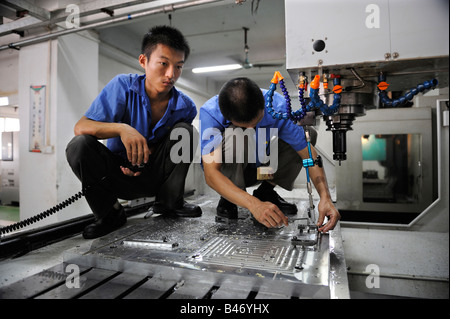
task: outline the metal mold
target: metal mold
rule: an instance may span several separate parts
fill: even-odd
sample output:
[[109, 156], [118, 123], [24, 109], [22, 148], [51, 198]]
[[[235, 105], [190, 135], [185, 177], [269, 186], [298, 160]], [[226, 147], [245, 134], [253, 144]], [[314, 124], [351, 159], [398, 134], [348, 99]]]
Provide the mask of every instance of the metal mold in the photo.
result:
[[215, 206], [218, 199], [206, 200], [201, 196], [191, 201], [202, 206], [203, 214], [202, 218], [176, 219], [153, 215], [149, 218], [131, 218], [124, 227], [108, 235], [64, 252], [64, 263], [78, 265], [82, 271], [83, 289], [73, 291], [66, 287], [64, 278], [50, 284], [55, 286], [40, 285], [39, 275], [29, 277], [16, 284], [0, 289], [1, 298], [20, 297], [27, 291], [27, 297], [38, 298], [162, 298], [204, 298], [210, 299], [228, 298], [309, 298], [349, 298], [344, 259], [330, 258], [330, 246], [336, 251], [336, 240], [340, 241], [339, 229], [329, 234], [319, 234], [316, 227], [309, 225], [305, 210], [306, 204], [299, 203], [299, 213], [295, 218], [291, 218], [288, 226], [275, 229], [268, 229], [254, 220], [248, 211], [239, 208], [239, 219], [224, 224], [215, 222]]

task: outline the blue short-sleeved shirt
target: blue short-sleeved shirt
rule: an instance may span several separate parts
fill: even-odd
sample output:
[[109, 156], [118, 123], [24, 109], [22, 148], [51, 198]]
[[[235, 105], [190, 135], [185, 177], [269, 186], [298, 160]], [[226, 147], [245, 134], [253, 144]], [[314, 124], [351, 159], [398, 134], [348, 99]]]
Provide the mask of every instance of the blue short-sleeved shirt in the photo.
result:
[[[91, 105], [85, 114], [87, 118], [97, 121], [105, 122], [126, 123], [133, 127], [143, 135], [147, 140], [149, 145], [156, 143], [168, 134], [170, 130], [176, 123], [183, 122], [191, 124], [197, 113], [197, 110], [193, 100], [173, 86], [167, 110], [164, 115], [154, 127], [150, 129], [151, 120], [152, 116], [149, 98], [145, 90], [145, 75], [131, 74], [122, 74], [113, 78], [104, 88]], [[108, 139], [107, 146], [112, 152], [126, 158], [126, 150], [120, 138], [120, 137]]]
[[[214, 96], [201, 107], [199, 115], [200, 123], [201, 155], [206, 155], [212, 152], [222, 141], [222, 134], [232, 123], [224, 118], [220, 110], [218, 102], [218, 96]], [[274, 119], [265, 108], [264, 118], [257, 124], [256, 129], [261, 128], [269, 129], [274, 128], [278, 128], [278, 137], [292, 146], [295, 151], [299, 151], [307, 147], [307, 144], [303, 127], [297, 125], [290, 120], [280, 119]], [[273, 98], [273, 108], [277, 111], [282, 112], [286, 112], [286, 102], [283, 96], [275, 91]], [[272, 136], [268, 135], [266, 138], [266, 145]], [[264, 96], [266, 96], [267, 90], [262, 89]], [[266, 130], [269, 135], [270, 131]]]

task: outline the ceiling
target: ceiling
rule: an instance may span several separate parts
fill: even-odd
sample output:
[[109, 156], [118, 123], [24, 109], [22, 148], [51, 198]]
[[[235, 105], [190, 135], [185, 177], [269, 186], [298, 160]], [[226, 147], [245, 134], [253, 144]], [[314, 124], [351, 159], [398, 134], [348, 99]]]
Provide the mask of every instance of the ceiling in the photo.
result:
[[[248, 60], [252, 63], [279, 63], [284, 65], [285, 61], [284, 2], [271, 0], [248, 0], [241, 4], [237, 4], [233, 1], [222, 1], [214, 4], [176, 11], [171, 13], [155, 15], [130, 23], [99, 29], [100, 38], [105, 42], [121, 49], [133, 56], [139, 56], [142, 36], [153, 25], [170, 24], [183, 32], [191, 47], [191, 54], [184, 67], [184, 75], [191, 75], [192, 68], [205, 66], [241, 63], [245, 60], [245, 34], [244, 27], [249, 28], [247, 40], [249, 48]], [[207, 77], [218, 82], [223, 82], [231, 77], [242, 76], [248, 76], [256, 80], [271, 79], [275, 69], [270, 67], [258, 68], [246, 69], [231, 71], [226, 71], [194, 75], [198, 77]], [[258, 9], [254, 10], [259, 2]]]
[[[258, 82], [263, 81], [269, 82], [276, 70], [285, 71], [285, 44], [284, 1], [276, 0], [227, 0], [205, 1], [167, 0], [148, 1], [116, 0], [107, 1], [99, 0], [79, 1], [81, 16], [81, 26], [101, 21], [111, 20], [117, 17], [136, 12], [141, 12], [148, 8], [159, 8], [164, 5], [164, 12], [148, 15], [119, 23], [90, 28], [98, 33], [101, 42], [124, 52], [132, 58], [138, 58], [142, 37], [152, 26], [166, 24], [179, 28], [185, 35], [191, 47], [191, 55], [185, 65], [183, 76], [203, 78], [221, 83], [233, 77], [247, 76]], [[25, 0], [19, 1], [7, 0], [0, 5], [0, 16], [4, 17], [3, 31], [9, 22], [22, 23], [21, 28], [7, 32], [0, 32], [0, 44], [4, 44], [3, 36], [14, 37], [14, 41], [25, 39], [37, 29], [43, 30], [53, 28], [52, 32], [64, 28], [64, 20], [67, 16], [64, 1], [42, 1]], [[244, 40], [244, 27], [248, 28], [249, 63], [279, 63], [283, 66], [279, 68], [267, 67], [235, 70], [193, 75], [191, 69], [196, 67], [237, 63], [245, 61]], [[196, 3], [195, 6], [172, 10], [180, 4]], [[98, 8], [105, 3], [111, 3], [108, 13], [103, 7], [100, 14]], [[17, 3], [21, 4], [22, 8], [18, 7]], [[34, 23], [28, 22], [34, 18]], [[17, 15], [24, 16], [17, 19]], [[23, 37], [17, 34], [22, 32]], [[67, 1], [71, 3], [78, 1]]]

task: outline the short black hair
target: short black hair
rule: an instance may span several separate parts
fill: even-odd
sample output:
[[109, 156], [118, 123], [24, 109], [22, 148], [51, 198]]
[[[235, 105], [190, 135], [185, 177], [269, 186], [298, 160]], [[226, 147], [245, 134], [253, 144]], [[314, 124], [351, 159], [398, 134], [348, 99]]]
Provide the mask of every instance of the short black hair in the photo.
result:
[[234, 121], [240, 123], [248, 123], [255, 119], [260, 111], [264, 109], [265, 106], [264, 97], [261, 90], [257, 84], [248, 78], [242, 77], [230, 80], [224, 84], [219, 93], [219, 107], [225, 119], [229, 121]]
[[173, 49], [184, 52], [186, 61], [190, 53], [190, 47], [188, 43], [182, 33], [177, 29], [173, 27], [169, 26], [156, 26], [151, 28], [148, 33], [144, 36], [141, 47], [141, 54], [145, 54], [148, 60], [151, 54], [158, 44], [162, 44], [170, 47]]

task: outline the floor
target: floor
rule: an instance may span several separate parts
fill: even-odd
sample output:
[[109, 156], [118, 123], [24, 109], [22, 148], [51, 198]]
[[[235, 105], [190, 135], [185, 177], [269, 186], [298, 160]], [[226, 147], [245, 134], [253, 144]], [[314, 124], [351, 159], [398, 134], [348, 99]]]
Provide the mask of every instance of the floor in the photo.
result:
[[0, 208], [0, 226], [6, 226], [13, 223], [18, 222], [20, 219], [20, 208], [17, 206], [5, 206], [1, 205]]

